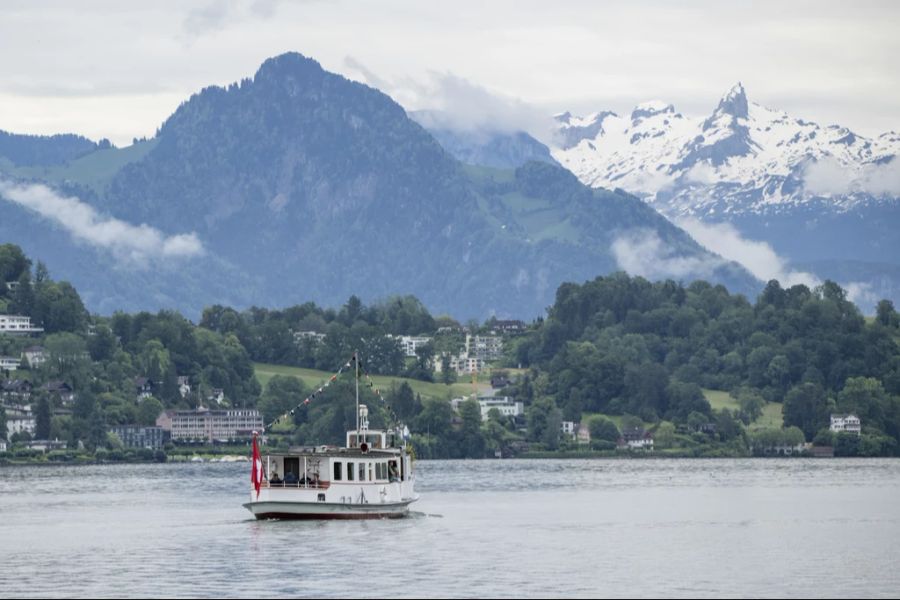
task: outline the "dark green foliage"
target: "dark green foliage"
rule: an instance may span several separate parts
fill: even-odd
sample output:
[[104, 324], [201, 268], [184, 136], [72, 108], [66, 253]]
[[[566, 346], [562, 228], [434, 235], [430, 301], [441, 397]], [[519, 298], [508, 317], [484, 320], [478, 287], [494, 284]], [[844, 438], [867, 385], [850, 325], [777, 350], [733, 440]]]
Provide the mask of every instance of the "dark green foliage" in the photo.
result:
[[796, 426], [801, 429], [808, 440], [812, 440], [818, 431], [829, 423], [829, 416], [833, 409], [833, 403], [826, 397], [825, 390], [815, 384], [805, 383], [792, 388], [785, 398], [783, 408], [785, 426]]
[[81, 136], [73, 134], [59, 134], [51, 136], [25, 135], [0, 131], [0, 157], [8, 159], [17, 166], [50, 166], [64, 163], [89, 153], [101, 147], [106, 148], [110, 147], [109, 140], [104, 140], [99, 144]]
[[595, 416], [590, 419], [588, 424], [592, 442], [595, 440], [602, 440], [615, 443], [619, 439], [620, 433], [615, 424], [610, 420], [601, 416]]
[[[729, 390], [741, 405], [740, 419], [748, 424], [760, 416], [766, 402], [785, 402], [785, 425], [797, 424], [810, 440], [827, 421], [834, 404], [828, 400], [849, 385], [843, 396], [847, 409], [864, 412], [867, 422], [887, 433], [900, 426], [890, 399], [900, 385], [900, 351], [889, 329], [880, 324], [868, 325], [840, 287], [829, 281], [813, 291], [803, 285], [784, 289], [775, 280], [769, 283], [754, 305], [722, 287], [698, 281], [686, 287], [673, 282], [652, 283], [641, 278], [618, 273], [581, 284], [562, 284], [547, 319], [519, 340], [516, 358], [546, 376], [546, 390], [570, 418], [581, 410], [617, 414], [629, 412], [651, 422], [664, 418], [683, 424], [693, 412], [715, 423], [700, 387]], [[863, 386], [858, 378], [872, 379]]]
[[35, 413], [35, 438], [44, 440], [49, 439], [51, 430], [51, 409], [50, 404], [46, 396], [42, 395], [38, 401]]
[[268, 424], [278, 417], [287, 414], [293, 409], [300, 406], [309, 393], [302, 381], [296, 378], [277, 375], [270, 379], [258, 404], [258, 408], [262, 414], [264, 423]]

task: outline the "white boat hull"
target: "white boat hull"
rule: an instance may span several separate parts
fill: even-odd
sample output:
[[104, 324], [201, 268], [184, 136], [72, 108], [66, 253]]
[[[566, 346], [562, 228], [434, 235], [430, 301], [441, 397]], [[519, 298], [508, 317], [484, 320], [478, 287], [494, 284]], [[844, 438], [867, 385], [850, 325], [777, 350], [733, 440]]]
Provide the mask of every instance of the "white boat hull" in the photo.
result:
[[346, 503], [304, 502], [271, 500], [250, 502], [242, 505], [251, 511], [257, 519], [366, 519], [399, 518], [407, 516], [409, 511], [409, 505], [418, 499], [413, 498], [393, 503], [352, 504]]

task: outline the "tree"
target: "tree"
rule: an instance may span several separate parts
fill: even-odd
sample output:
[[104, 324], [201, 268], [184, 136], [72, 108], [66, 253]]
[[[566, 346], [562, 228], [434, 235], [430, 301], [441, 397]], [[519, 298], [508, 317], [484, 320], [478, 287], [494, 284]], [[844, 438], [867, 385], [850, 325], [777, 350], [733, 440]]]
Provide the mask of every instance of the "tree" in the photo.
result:
[[684, 422], [691, 413], [700, 413], [706, 415], [710, 414], [711, 408], [703, 393], [701, 388], [696, 384], [692, 383], [684, 383], [677, 381], [672, 381], [665, 390], [668, 396], [669, 411], [665, 414], [673, 420], [680, 422]]
[[588, 425], [592, 440], [598, 439], [610, 442], [615, 442], [620, 438], [620, 433], [615, 424], [609, 419], [602, 416], [596, 415], [589, 418]]
[[142, 400], [138, 406], [136, 413], [136, 417], [140, 425], [151, 426], [155, 425], [157, 419], [164, 410], [163, 404], [157, 399], [153, 397], [149, 397]]
[[307, 389], [303, 382], [295, 377], [276, 375], [269, 380], [257, 406], [261, 413], [265, 424], [270, 423], [280, 416], [301, 405], [307, 396]]
[[886, 327], [897, 328], [900, 324], [900, 317], [895, 309], [892, 301], [885, 299], [878, 302], [876, 310], [876, 321]]
[[451, 356], [447, 353], [443, 353], [441, 356], [441, 379], [442, 383], [449, 385], [457, 381], [457, 373], [451, 367]]
[[528, 430], [530, 439], [543, 444], [550, 450], [554, 450], [558, 447], [561, 430], [562, 415], [552, 398], [545, 396], [539, 398], [532, 403], [527, 412]]
[[416, 412], [414, 393], [408, 382], [404, 381], [399, 386], [392, 389], [389, 398], [389, 403], [397, 417], [402, 421], [407, 422], [415, 416]]
[[804, 383], [792, 388], [785, 397], [783, 408], [784, 422], [785, 426], [796, 426], [803, 432], [807, 439], [812, 439], [820, 429], [829, 423], [829, 416], [833, 406], [828, 400], [824, 391], [820, 386], [810, 383]]
[[49, 402], [46, 395], [42, 395], [38, 401], [35, 416], [35, 435], [37, 439], [49, 439], [51, 426], [51, 410]]
[[464, 457], [469, 458], [480, 458], [484, 456], [486, 446], [484, 437], [481, 431], [482, 422], [480, 405], [473, 397], [460, 404], [459, 412], [462, 422], [461, 431], [461, 449]]
[[453, 413], [450, 403], [444, 400], [432, 399], [428, 399], [423, 402], [423, 409], [416, 419], [416, 430], [422, 433], [426, 433], [432, 435], [442, 438], [446, 437], [450, 430], [451, 421]]
[[662, 421], [657, 427], [656, 431], [654, 433], [654, 445], [662, 449], [670, 448], [674, 446], [676, 429], [673, 423], [666, 421]]
[[[5, 440], [7, 436], [7, 417], [4, 405], [0, 405], [0, 440]], [[0, 246], [0, 252], [2, 252], [2, 246]]]
[[744, 423], [748, 425], [758, 419], [762, 414], [765, 403], [765, 399], [756, 391], [748, 387], [742, 387], [732, 391], [730, 395], [737, 400], [740, 408], [739, 416]]
[[837, 407], [840, 412], [856, 414], [867, 425], [883, 429], [885, 425], [885, 418], [889, 410], [889, 402], [888, 397], [881, 382], [875, 378], [865, 377], [853, 377], [847, 379], [843, 388], [838, 394]]
[[405, 375], [410, 378], [431, 382], [434, 380], [434, 369], [433, 365], [434, 349], [433, 344], [430, 342], [416, 347], [416, 361], [406, 370]]

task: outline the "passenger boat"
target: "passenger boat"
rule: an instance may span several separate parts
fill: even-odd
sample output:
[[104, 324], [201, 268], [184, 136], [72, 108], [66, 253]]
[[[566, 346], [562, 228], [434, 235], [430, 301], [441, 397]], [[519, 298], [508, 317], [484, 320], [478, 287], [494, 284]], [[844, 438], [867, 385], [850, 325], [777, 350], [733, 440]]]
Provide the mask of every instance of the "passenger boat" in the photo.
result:
[[354, 354], [357, 372], [356, 407], [356, 429], [346, 433], [346, 447], [322, 446], [289, 449], [289, 453], [260, 456], [255, 435], [253, 441], [251, 501], [243, 505], [258, 519], [355, 519], [396, 518], [408, 515], [410, 504], [419, 499], [414, 490], [415, 477], [412, 457], [406, 445], [408, 431], [370, 430], [368, 426], [368, 408], [359, 402], [359, 364]]

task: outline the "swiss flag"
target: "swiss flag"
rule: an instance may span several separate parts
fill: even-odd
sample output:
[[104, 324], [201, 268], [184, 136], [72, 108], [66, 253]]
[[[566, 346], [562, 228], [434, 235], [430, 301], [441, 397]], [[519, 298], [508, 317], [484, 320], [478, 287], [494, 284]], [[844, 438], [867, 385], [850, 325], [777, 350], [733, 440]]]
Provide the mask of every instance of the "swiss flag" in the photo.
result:
[[262, 464], [259, 450], [257, 442], [257, 435], [254, 431], [252, 451], [251, 482], [256, 491], [257, 499], [259, 495], [262, 479]]

